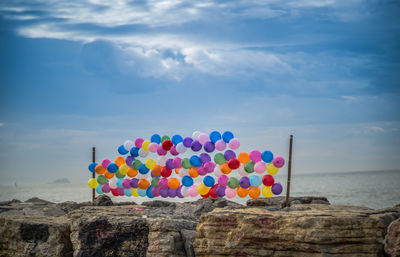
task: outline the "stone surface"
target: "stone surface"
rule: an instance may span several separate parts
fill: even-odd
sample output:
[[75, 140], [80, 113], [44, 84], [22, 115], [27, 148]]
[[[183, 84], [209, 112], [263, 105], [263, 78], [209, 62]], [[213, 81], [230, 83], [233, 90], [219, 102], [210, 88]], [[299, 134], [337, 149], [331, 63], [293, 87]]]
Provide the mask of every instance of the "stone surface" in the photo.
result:
[[[274, 206], [280, 208], [285, 207], [286, 201], [286, 197], [284, 196], [279, 196], [277, 197], [265, 198], [249, 199], [246, 203], [247, 206]], [[289, 201], [291, 205], [300, 204], [330, 204], [327, 198], [326, 197], [310, 196], [305, 196], [303, 197], [291, 197], [290, 196]]]
[[93, 204], [95, 206], [110, 206], [114, 205], [113, 202], [110, 197], [104, 194], [102, 195], [100, 195], [95, 198]]
[[384, 241], [384, 249], [386, 253], [390, 256], [400, 256], [400, 219], [397, 219], [390, 224]]
[[270, 211], [265, 208], [228, 209], [216, 209], [211, 212], [202, 215], [198, 224], [194, 246], [196, 256], [361, 256], [383, 256], [383, 249], [382, 245], [388, 219], [400, 216], [398, 209], [389, 209], [382, 212], [362, 207], [308, 204], [310, 205], [294, 205], [284, 210], [276, 211]]

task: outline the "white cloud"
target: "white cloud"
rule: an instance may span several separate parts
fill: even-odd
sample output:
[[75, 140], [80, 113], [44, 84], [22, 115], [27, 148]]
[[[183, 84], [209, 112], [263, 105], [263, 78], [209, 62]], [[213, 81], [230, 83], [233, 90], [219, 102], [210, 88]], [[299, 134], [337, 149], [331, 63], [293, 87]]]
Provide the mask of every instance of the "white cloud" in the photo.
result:
[[0, 127], [3, 127], [5, 124], [6, 123], [0, 122]]

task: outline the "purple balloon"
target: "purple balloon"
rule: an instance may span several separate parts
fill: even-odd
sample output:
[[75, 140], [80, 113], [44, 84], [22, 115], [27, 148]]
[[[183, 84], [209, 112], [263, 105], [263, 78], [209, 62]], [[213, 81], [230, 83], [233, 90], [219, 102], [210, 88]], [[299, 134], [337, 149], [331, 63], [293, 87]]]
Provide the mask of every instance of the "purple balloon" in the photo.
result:
[[246, 189], [250, 187], [250, 181], [248, 177], [242, 177], [239, 182], [239, 184], [241, 187]]
[[130, 182], [131, 180], [127, 178], [123, 180], [122, 184], [123, 188], [127, 189], [131, 188]]
[[117, 192], [119, 196], [124, 196], [124, 189], [122, 188], [117, 188]]
[[166, 167], [171, 170], [172, 170], [176, 167], [174, 167], [173, 159], [168, 159], [166, 162]]
[[200, 160], [202, 164], [206, 164], [204, 163], [209, 162], [211, 161], [211, 156], [210, 158], [209, 154], [205, 153], [201, 153], [199, 157]]
[[177, 190], [175, 189], [168, 188], [168, 196], [171, 197], [176, 197], [177, 195]]
[[160, 195], [164, 198], [168, 197], [168, 188], [161, 188], [163, 189], [159, 189], [159, 191]]
[[213, 143], [210, 141], [206, 142], [204, 145], [204, 149], [205, 151], [210, 153], [214, 151], [215, 150], [215, 146], [214, 143]]
[[185, 139], [184, 137], [183, 144], [186, 148], [192, 147], [191, 146], [191, 145], [193, 141], [194, 140], [190, 137], [186, 137]]
[[184, 198], [184, 197], [181, 192], [182, 186], [181, 184], [179, 187], [180, 188], [178, 188], [176, 193], [179, 198]]
[[132, 178], [130, 182], [131, 187], [134, 188], [138, 188], [138, 183], [139, 179], [137, 178]]
[[227, 186], [227, 183], [229, 179], [230, 178], [226, 175], [222, 175], [218, 177], [218, 184], [221, 186], [225, 186], [223, 187]]
[[196, 152], [201, 150], [202, 146], [200, 142], [198, 140], [194, 140], [196, 141], [193, 141], [191, 145], [191, 149]]
[[224, 197], [225, 195], [225, 193], [226, 187], [219, 185], [216, 187], [216, 193], [218, 196], [219, 197]]
[[278, 195], [282, 192], [283, 188], [281, 184], [278, 181], [276, 184], [275, 182], [272, 186], [271, 190], [274, 195]]
[[226, 152], [225, 150], [224, 156], [227, 161], [229, 161], [231, 159], [236, 157], [236, 156], [235, 152], [231, 150], [227, 150]]
[[151, 190], [151, 194], [155, 197], [160, 196], [160, 188], [158, 187], [152, 187]]
[[166, 178], [161, 178], [158, 183], [159, 187], [162, 189], [168, 188], [168, 179]]
[[126, 164], [130, 167], [132, 166], [132, 163], [135, 159], [135, 157], [131, 156], [127, 156], [125, 160]]
[[209, 172], [203, 167], [205, 166], [201, 166], [199, 167], [198, 167], [197, 171], [199, 175], [203, 176], [207, 174]]
[[214, 171], [216, 164], [212, 162], [208, 162], [204, 164], [204, 167], [207, 172], [210, 173]]

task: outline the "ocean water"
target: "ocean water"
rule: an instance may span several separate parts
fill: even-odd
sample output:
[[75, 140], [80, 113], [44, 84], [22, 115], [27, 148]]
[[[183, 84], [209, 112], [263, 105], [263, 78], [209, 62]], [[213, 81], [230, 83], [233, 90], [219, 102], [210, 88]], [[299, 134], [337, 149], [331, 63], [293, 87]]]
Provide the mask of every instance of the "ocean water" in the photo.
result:
[[[320, 174], [313, 174], [293, 175], [291, 183], [291, 196], [325, 196], [333, 204], [366, 206], [375, 209], [390, 207], [400, 203], [400, 171], [371, 171], [367, 172], [336, 173]], [[35, 196], [53, 202], [74, 201], [81, 202], [91, 200], [91, 190], [85, 182], [80, 184], [54, 184], [32, 185], [20, 185], [16, 187], [13, 185], [0, 185], [0, 201], [15, 199], [23, 200], [23, 201]], [[133, 197], [115, 197], [110, 194], [108, 195], [115, 201], [134, 201], [138, 203], [151, 200], [149, 198]], [[281, 182], [284, 186], [283, 196], [286, 192], [286, 174], [275, 176], [276, 181]], [[167, 199], [158, 197], [155, 199], [184, 202], [199, 199], [191, 197], [182, 199], [177, 198]], [[249, 198], [242, 198], [236, 197], [231, 200], [244, 204]]]

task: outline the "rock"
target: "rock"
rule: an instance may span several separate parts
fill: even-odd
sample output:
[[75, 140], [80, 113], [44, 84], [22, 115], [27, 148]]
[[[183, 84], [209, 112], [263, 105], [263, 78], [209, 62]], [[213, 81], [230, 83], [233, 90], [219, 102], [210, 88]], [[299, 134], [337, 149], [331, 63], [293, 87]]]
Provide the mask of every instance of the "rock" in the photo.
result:
[[9, 201], [4, 201], [0, 202], [0, 206], [3, 205], [10, 205], [18, 203], [21, 203], [21, 201], [16, 199], [13, 199]]
[[34, 197], [32, 198], [31, 198], [25, 201], [25, 203], [40, 204], [51, 204], [53, 203], [39, 198], [38, 197]]
[[114, 205], [113, 202], [110, 197], [104, 194], [102, 195], [100, 195], [95, 198], [93, 205], [96, 206], [110, 206]]
[[175, 206], [177, 205], [173, 202], [164, 201], [160, 200], [155, 200], [153, 201], [147, 201], [142, 203], [142, 205], [150, 207], [164, 207]]
[[[322, 204], [320, 205], [293, 205], [291, 211], [269, 211], [262, 208], [230, 209], [216, 209], [211, 212], [202, 215], [197, 226], [194, 248], [196, 256], [383, 256], [383, 251], [382, 243], [387, 226], [381, 216], [390, 217], [400, 216], [400, 212], [392, 211], [382, 213], [366, 208], [347, 206], [339, 206]], [[299, 207], [305, 210], [295, 210]]]
[[384, 249], [386, 254], [390, 256], [400, 256], [400, 219], [398, 219], [394, 221], [389, 225], [387, 233], [384, 240]]
[[195, 239], [196, 231], [194, 230], [190, 230], [182, 229], [180, 232], [183, 240], [185, 252], [187, 257], [195, 257], [193, 246], [193, 243]]
[[[246, 202], [247, 207], [248, 206], [263, 206], [267, 207], [270, 206], [285, 207], [286, 201], [286, 197], [284, 196], [277, 196], [279, 197], [263, 198], [251, 199]], [[326, 197], [306, 196], [304, 197], [291, 197], [290, 196], [289, 201], [291, 205], [298, 204], [330, 204], [327, 198]]]

